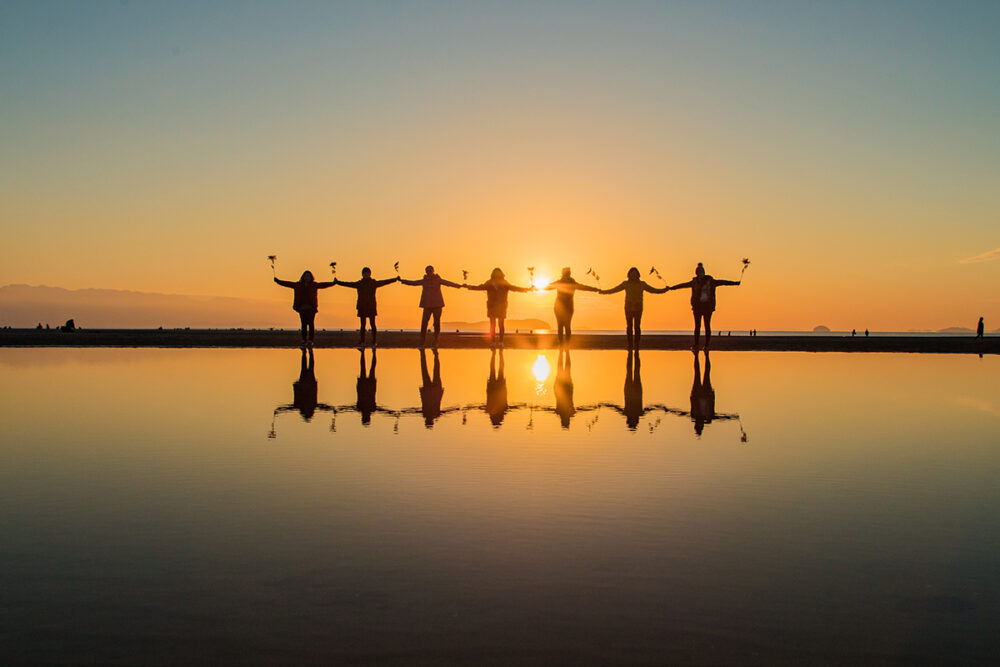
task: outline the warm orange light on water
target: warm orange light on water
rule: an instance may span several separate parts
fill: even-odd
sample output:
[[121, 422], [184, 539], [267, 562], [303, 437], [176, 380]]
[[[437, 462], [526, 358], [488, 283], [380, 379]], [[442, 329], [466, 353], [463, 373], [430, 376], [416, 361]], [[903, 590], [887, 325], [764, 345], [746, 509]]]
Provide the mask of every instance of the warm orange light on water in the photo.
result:
[[534, 362], [532, 366], [532, 372], [536, 381], [540, 383], [544, 382], [549, 377], [551, 370], [551, 366], [547, 359], [543, 354], [539, 354]]

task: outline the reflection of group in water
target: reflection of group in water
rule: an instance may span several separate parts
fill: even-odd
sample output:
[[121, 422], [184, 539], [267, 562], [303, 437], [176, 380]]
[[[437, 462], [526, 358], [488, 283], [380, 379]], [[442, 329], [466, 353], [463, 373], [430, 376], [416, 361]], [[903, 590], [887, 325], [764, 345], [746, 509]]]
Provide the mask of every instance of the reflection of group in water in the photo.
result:
[[[297, 411], [303, 420], [309, 422], [317, 411], [340, 412], [358, 412], [363, 426], [371, 425], [373, 413], [381, 413], [398, 418], [408, 414], [421, 414], [426, 428], [432, 428], [443, 415], [457, 411], [480, 410], [486, 413], [494, 427], [500, 427], [511, 410], [529, 409], [533, 412], [551, 412], [558, 416], [562, 429], [568, 429], [574, 416], [578, 413], [609, 409], [622, 415], [629, 430], [635, 431], [644, 416], [651, 413], [670, 414], [690, 418], [696, 435], [701, 436], [706, 426], [714, 421], [739, 420], [739, 415], [715, 412], [716, 396], [711, 380], [711, 362], [708, 351], [694, 353], [693, 380], [690, 395], [690, 410], [683, 410], [660, 404], [644, 405], [640, 355], [638, 350], [627, 352], [622, 404], [603, 402], [579, 406], [575, 404], [570, 350], [559, 350], [555, 375], [551, 386], [555, 406], [542, 406], [525, 403], [511, 405], [509, 401], [503, 349], [491, 349], [485, 403], [442, 407], [444, 392], [439, 352], [433, 349], [430, 364], [426, 350], [419, 350], [421, 384], [418, 389], [420, 406], [395, 409], [380, 406], [377, 401], [376, 352], [371, 350], [371, 364], [367, 363], [365, 349], [360, 351], [358, 376], [356, 382], [356, 401], [352, 404], [334, 406], [319, 402], [313, 350], [302, 348], [299, 378], [293, 384], [293, 402], [274, 409], [274, 417], [285, 412]], [[740, 425], [742, 440], [747, 441]], [[705, 355], [702, 371], [701, 354]], [[273, 421], [271, 437], [275, 437]]]
[[371, 268], [364, 267], [359, 281], [342, 281], [336, 278], [331, 282], [317, 282], [310, 271], [305, 271], [297, 282], [274, 279], [277, 284], [294, 290], [293, 309], [299, 314], [303, 346], [311, 346], [314, 339], [314, 322], [318, 307], [318, 290], [337, 285], [357, 289], [356, 309], [359, 320], [359, 347], [366, 344], [366, 326], [371, 328], [373, 349], [377, 343], [376, 317], [377, 313], [376, 290], [394, 282], [421, 287], [419, 306], [422, 310], [421, 325], [421, 348], [425, 347], [428, 328], [433, 321], [432, 347], [437, 347], [444, 304], [442, 286], [487, 292], [486, 310], [490, 323], [490, 340], [494, 347], [503, 347], [509, 293], [539, 290], [556, 291], [554, 307], [559, 345], [568, 344], [572, 336], [572, 320], [575, 309], [574, 298], [577, 291], [611, 294], [625, 291], [624, 311], [629, 349], [639, 349], [644, 293], [662, 294], [674, 290], [691, 287], [690, 302], [694, 317], [694, 349], [698, 349], [701, 326], [705, 331], [705, 350], [709, 347], [711, 336], [711, 319], [716, 307], [716, 288], [720, 286], [739, 285], [740, 281], [720, 280], [706, 274], [703, 266], [699, 261], [693, 278], [686, 282], [656, 288], [643, 281], [636, 266], [629, 269], [625, 280], [614, 288], [602, 289], [580, 283], [573, 278], [569, 267], [563, 268], [559, 279], [541, 287], [520, 287], [510, 283], [500, 268], [494, 268], [488, 281], [477, 285], [461, 284], [444, 279], [428, 264], [421, 279], [410, 280], [399, 277], [377, 280], [371, 278]]

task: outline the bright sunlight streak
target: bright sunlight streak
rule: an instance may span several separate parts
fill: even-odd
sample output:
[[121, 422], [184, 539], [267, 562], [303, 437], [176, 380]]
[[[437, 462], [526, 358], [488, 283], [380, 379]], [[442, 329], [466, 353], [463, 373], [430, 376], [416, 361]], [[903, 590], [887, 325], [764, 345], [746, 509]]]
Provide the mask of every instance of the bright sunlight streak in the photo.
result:
[[550, 363], [544, 355], [539, 354], [532, 366], [532, 372], [537, 382], [542, 383], [547, 379], [551, 371]]

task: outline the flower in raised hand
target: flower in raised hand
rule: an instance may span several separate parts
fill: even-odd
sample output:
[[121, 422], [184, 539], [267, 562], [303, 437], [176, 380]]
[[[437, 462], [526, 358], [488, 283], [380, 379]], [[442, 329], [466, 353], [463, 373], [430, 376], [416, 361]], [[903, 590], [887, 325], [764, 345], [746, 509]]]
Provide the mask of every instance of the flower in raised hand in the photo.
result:
[[470, 273], [466, 270], [462, 270], [463, 279], [463, 283], [467, 281], [468, 273]]
[[337, 263], [338, 262], [334, 261], [330, 263], [331, 271], [333, 275], [336, 275], [336, 269]]
[[394, 269], [398, 275], [399, 271], [399, 261], [396, 261], [394, 264]]

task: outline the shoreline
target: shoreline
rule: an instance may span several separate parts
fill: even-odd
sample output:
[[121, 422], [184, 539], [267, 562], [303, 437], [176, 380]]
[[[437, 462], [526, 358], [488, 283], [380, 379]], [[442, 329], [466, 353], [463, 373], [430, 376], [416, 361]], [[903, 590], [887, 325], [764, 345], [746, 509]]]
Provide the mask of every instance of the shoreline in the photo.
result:
[[[279, 348], [300, 347], [301, 339], [297, 330], [211, 329], [87, 329], [70, 332], [30, 329], [0, 329], [0, 347], [257, 348]], [[723, 336], [713, 335], [711, 350], [754, 351], [863, 352], [978, 354], [1000, 354], [1000, 335], [977, 339], [972, 336], [865, 336], [821, 335], [799, 336], [770, 335], [748, 336]], [[622, 334], [580, 332], [573, 335], [570, 349], [627, 350], [626, 337]], [[442, 332], [438, 347], [456, 349], [486, 349], [490, 347], [488, 334], [483, 332]], [[558, 347], [555, 333], [508, 333], [505, 338], [506, 349], [553, 349]], [[642, 350], [690, 350], [693, 340], [692, 334], [643, 334], [641, 344]], [[315, 348], [357, 348], [357, 331], [316, 331]], [[419, 332], [379, 331], [379, 348], [419, 348]]]

